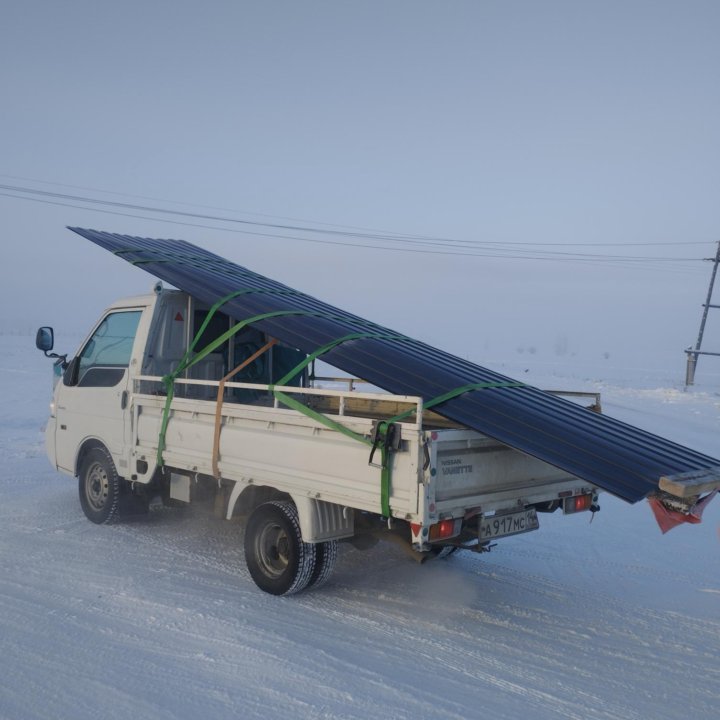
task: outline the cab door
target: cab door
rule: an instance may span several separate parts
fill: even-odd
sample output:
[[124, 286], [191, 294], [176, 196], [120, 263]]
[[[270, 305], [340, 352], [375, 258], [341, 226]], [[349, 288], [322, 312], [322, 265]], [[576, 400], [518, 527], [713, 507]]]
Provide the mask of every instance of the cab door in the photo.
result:
[[[129, 383], [129, 367], [138, 326], [143, 309], [130, 308], [110, 311], [103, 317], [90, 337], [68, 367], [57, 390], [56, 401], [56, 459], [58, 467], [74, 474], [77, 454], [82, 443], [89, 438], [99, 439], [116, 459], [128, 454], [123, 450], [130, 437]], [[126, 473], [125, 462], [121, 460], [117, 469], [121, 476]]]

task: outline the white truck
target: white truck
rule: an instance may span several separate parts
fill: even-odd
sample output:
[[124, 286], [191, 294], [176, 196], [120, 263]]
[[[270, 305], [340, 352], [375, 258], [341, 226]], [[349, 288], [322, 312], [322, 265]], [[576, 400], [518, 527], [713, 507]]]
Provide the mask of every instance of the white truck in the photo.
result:
[[[48, 458], [59, 471], [78, 478], [80, 505], [92, 523], [111, 523], [127, 513], [147, 511], [150, 501], [160, 496], [167, 505], [209, 500], [224, 518], [247, 516], [244, 545], [248, 569], [257, 586], [270, 594], [288, 594], [325, 583], [334, 567], [339, 540], [367, 548], [381, 536], [401, 543], [419, 560], [459, 548], [486, 552], [496, 539], [538, 529], [538, 513], [596, 511], [598, 488], [555, 467], [452, 422], [425, 408], [421, 398], [357, 390], [358, 381], [346, 380], [347, 389], [323, 385], [307, 367], [282, 391], [308, 410], [282, 405], [273, 391], [277, 379], [306, 356], [248, 327], [222, 341], [235, 320], [181, 291], [164, 289], [158, 282], [152, 294], [118, 301], [105, 311], [71, 361], [57, 354], [55, 386], [46, 436]], [[168, 386], [167, 375], [178, 368], [204, 323], [200, 346], [216, 345]], [[52, 327], [39, 329], [36, 345], [48, 355], [55, 343]], [[378, 434], [378, 423], [389, 417], [401, 417], [392, 436]], [[599, 397], [589, 393], [593, 406], [586, 412], [599, 411]]]

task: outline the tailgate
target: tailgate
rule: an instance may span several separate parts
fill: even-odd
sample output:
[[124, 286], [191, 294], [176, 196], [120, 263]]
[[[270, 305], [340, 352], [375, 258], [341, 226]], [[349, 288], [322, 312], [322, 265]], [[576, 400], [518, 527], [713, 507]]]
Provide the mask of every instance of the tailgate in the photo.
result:
[[481, 505], [489, 510], [488, 501], [503, 504], [509, 501], [516, 502], [520, 499], [527, 504], [555, 499], [562, 495], [577, 494], [583, 489], [592, 488], [590, 484], [538, 459], [511, 448], [476, 432], [467, 430], [440, 430], [430, 434], [430, 465], [435, 471], [434, 479], [435, 499], [439, 511], [453, 507]]

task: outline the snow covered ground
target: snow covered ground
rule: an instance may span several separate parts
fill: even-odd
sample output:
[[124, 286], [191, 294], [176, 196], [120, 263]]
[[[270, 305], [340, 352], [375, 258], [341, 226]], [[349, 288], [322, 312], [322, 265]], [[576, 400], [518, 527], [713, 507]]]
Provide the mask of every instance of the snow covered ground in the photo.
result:
[[[256, 590], [243, 564], [241, 524], [225, 523], [193, 513], [159, 509], [142, 519], [111, 527], [96, 527], [81, 515], [74, 481], [49, 469], [41, 436], [50, 394], [52, 364], [34, 349], [32, 337], [0, 337], [0, 460], [0, 716], [3, 720], [129, 718], [430, 718], [661, 720], [718, 718], [720, 703], [720, 499], [709, 505], [703, 525], [679, 527], [663, 537], [645, 504], [630, 506], [603, 494], [598, 516], [541, 516], [541, 531], [501, 541], [494, 552], [479, 557], [466, 553], [418, 566], [393, 547], [382, 543], [364, 554], [343, 545], [336, 574], [323, 590], [288, 598], [274, 598]], [[602, 390], [605, 412], [715, 455], [720, 454], [720, 397], [717, 386], [684, 393], [672, 383], [634, 371], [576, 373], [571, 366], [524, 357], [497, 369], [543, 386]]]

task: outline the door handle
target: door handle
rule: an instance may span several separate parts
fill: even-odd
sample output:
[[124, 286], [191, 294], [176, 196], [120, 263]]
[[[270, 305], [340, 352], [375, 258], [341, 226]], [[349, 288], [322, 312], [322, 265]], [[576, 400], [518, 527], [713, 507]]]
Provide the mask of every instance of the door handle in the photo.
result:
[[128, 393], [125, 389], [121, 394], [121, 409], [123, 410], [127, 408]]

